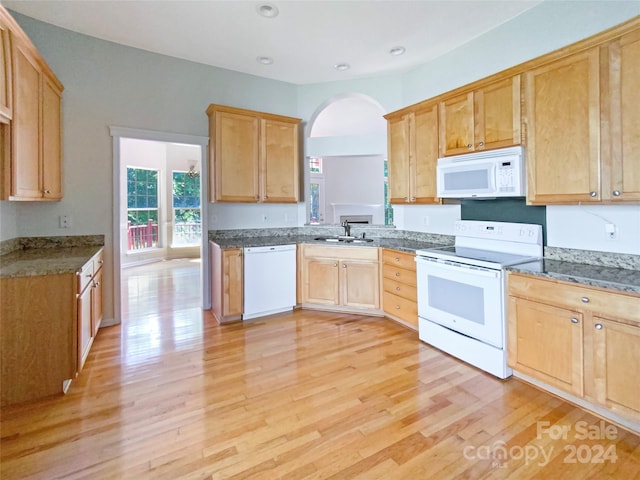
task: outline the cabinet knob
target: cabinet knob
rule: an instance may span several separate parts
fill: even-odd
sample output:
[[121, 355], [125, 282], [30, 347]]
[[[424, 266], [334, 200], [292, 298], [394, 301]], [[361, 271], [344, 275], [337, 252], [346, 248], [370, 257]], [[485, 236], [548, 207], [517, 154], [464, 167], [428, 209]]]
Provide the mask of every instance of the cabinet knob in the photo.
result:
[[582, 297], [581, 299], [582, 303], [589, 303], [590, 299], [587, 297]]
[[264, 197], [265, 200], [269, 198], [268, 197], [266, 194]]
[[595, 329], [600, 330], [604, 329], [603, 328], [603, 325], [599, 323], [597, 323], [594, 325]]
[[339, 265], [336, 263], [335, 262], [333, 266], [336, 267]]
[[397, 286], [396, 289], [396, 291], [400, 291], [401, 289], [401, 288]]
[[399, 307], [401, 306], [397, 305], [394, 307], [399, 310], [401, 308]]
[[409, 202], [409, 197], [405, 197], [404, 200], [405, 198], [405, 202]]
[[395, 261], [398, 262], [400, 261], [400, 258], [399, 257], [395, 257]]
[[94, 275], [92, 273], [88, 273], [87, 272], [86, 277], [90, 278]]
[[579, 322], [579, 320], [575, 317], [573, 317], [569, 320], [571, 320], [571, 323], [576, 324], [580, 323]]
[[347, 264], [346, 263], [342, 265], [343, 268], [347, 268]]
[[399, 277], [400, 275], [399, 271], [398, 273], [397, 271], [395, 274], [396, 277]]
[[43, 192], [45, 194], [49, 194], [51, 193], [49, 189], [44, 189]]
[[467, 146], [468, 150], [472, 150], [473, 146], [470, 142], [468, 145], [467, 143]]
[[621, 195], [621, 192], [619, 190], [615, 190], [612, 192], [613, 196], [616, 196], [617, 197]]
[[411, 197], [411, 201], [413, 202], [417, 199], [415, 197]]
[[99, 264], [103, 264], [104, 263], [104, 259], [103, 261], [102, 259], [98, 261]]
[[484, 147], [484, 142], [482, 141], [480, 142], [479, 142], [477, 146], [481, 148]]
[[593, 191], [592, 191], [588, 194], [592, 197], [596, 197], [597, 196], [597, 192]]

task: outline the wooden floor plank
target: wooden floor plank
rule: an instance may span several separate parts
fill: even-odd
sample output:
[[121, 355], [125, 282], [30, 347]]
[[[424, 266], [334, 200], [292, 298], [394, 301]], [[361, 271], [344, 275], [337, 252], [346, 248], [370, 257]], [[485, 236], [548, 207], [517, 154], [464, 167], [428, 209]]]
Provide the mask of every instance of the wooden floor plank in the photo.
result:
[[[196, 261], [172, 261], [124, 270], [123, 275], [124, 324], [101, 329], [80, 375], [66, 395], [1, 409], [0, 479], [14, 479], [329, 479], [565, 478], [624, 479], [640, 478], [640, 437], [616, 426], [616, 439], [579, 440], [574, 436], [577, 422], [599, 426], [599, 418], [515, 379], [499, 380], [419, 341], [415, 332], [384, 318], [305, 310], [222, 326], [199, 308], [199, 270]], [[616, 461], [567, 463], [568, 445], [579, 446], [593, 455], [599, 447], [616, 452]], [[574, 430], [566, 439], [537, 434], [539, 423]], [[525, 451], [552, 451], [545, 463], [517, 456]]]

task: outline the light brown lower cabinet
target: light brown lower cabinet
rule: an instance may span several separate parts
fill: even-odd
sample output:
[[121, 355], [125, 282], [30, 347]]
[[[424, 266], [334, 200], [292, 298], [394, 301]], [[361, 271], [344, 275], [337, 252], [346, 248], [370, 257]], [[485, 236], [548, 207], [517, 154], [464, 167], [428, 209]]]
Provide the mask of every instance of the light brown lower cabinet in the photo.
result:
[[79, 273], [71, 273], [5, 278], [0, 279], [0, 294], [2, 298], [0, 305], [0, 404], [5, 405], [27, 401], [62, 393], [70, 380], [74, 379], [81, 370], [102, 319], [102, 250], [87, 262]]
[[415, 255], [408, 253], [390, 249], [382, 249], [382, 273], [383, 307], [384, 312], [390, 317], [417, 330], [418, 326], [417, 305], [417, 284]]
[[508, 278], [508, 363], [511, 368], [543, 383], [560, 389], [635, 422], [640, 422], [640, 395], [638, 391], [638, 379], [640, 375], [640, 295], [607, 290], [510, 272]]
[[225, 323], [242, 319], [243, 310], [243, 248], [222, 249], [219, 245], [209, 241], [210, 247], [212, 314], [219, 323]]
[[334, 309], [371, 310], [378, 310], [380, 306], [379, 267], [379, 248], [370, 247], [331, 246], [304, 244], [302, 248], [301, 260], [302, 264], [300, 277], [302, 282], [301, 295], [302, 304]]

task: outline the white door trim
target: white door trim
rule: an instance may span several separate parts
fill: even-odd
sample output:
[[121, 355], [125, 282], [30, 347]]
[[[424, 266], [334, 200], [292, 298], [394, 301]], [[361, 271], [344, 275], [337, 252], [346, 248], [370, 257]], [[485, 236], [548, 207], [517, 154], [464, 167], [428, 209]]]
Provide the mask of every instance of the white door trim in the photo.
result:
[[201, 218], [202, 224], [201, 247], [201, 284], [203, 289], [202, 296], [202, 308], [206, 310], [211, 308], [209, 269], [205, 267], [209, 264], [208, 233], [208, 182], [204, 180], [208, 178], [207, 148], [210, 141], [207, 137], [115, 126], [110, 126], [109, 130], [112, 138], [113, 158], [113, 276], [114, 325], [121, 322], [121, 239], [120, 216], [120, 170], [121, 166], [120, 149], [120, 139], [125, 138], [197, 145], [201, 147], [201, 176], [202, 180], [201, 195]]

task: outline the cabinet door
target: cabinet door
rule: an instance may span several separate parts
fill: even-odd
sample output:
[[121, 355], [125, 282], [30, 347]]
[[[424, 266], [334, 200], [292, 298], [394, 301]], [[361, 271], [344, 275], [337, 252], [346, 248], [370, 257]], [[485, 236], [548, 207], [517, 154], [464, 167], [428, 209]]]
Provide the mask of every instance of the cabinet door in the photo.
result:
[[581, 314], [570, 310], [514, 297], [509, 297], [508, 334], [508, 364], [512, 368], [544, 382], [579, 396], [583, 396], [583, 344], [582, 337], [583, 323]]
[[92, 288], [89, 286], [83, 290], [82, 294], [77, 299], [78, 305], [77, 309], [78, 313], [78, 372], [81, 371], [88, 355], [93, 337], [91, 318], [91, 296]]
[[423, 204], [441, 203], [436, 195], [436, 168], [438, 156], [438, 105], [434, 103], [428, 107], [422, 108], [414, 113], [413, 122], [412, 144], [414, 145], [409, 171], [411, 202]]
[[339, 261], [334, 259], [312, 258], [304, 258], [303, 269], [303, 288], [302, 293], [303, 299], [303, 303], [310, 303], [324, 305], [340, 305], [339, 276]]
[[271, 203], [295, 203], [299, 200], [298, 135], [298, 125], [269, 119], [262, 119], [261, 124], [261, 165], [262, 201]]
[[341, 274], [341, 304], [345, 306], [370, 309], [378, 309], [380, 305], [379, 296], [379, 266], [378, 262], [349, 260], [347, 261], [342, 261], [340, 266]]
[[101, 267], [93, 277], [91, 289], [91, 326], [92, 336], [95, 337], [97, 333], [103, 318], [103, 270]]
[[15, 90], [14, 101], [14, 113], [11, 130], [12, 134], [12, 142], [11, 163], [12, 167], [11, 196], [16, 199], [38, 199], [42, 198], [40, 171], [40, 104], [41, 72], [34, 57], [20, 43], [14, 42], [14, 86]]
[[409, 186], [410, 180], [410, 128], [411, 116], [408, 114], [401, 117], [398, 117], [388, 120], [387, 128], [388, 142], [388, 183], [390, 204], [401, 204], [408, 203], [410, 198]]
[[222, 312], [224, 317], [232, 315], [241, 315], [243, 311], [243, 260], [242, 249], [226, 249], [222, 251], [223, 259], [222, 284]]
[[258, 171], [259, 149], [259, 117], [232, 113], [215, 111], [212, 126], [214, 131], [209, 133], [215, 144], [210, 149], [213, 154], [213, 167], [211, 171], [212, 177], [210, 184], [212, 195], [210, 201], [243, 202], [257, 202], [259, 198]]
[[42, 182], [43, 196], [45, 199], [58, 200], [62, 198], [62, 183], [61, 160], [62, 156], [61, 147], [61, 93], [53, 83], [45, 76], [43, 76], [42, 91]]
[[600, 134], [599, 61], [599, 48], [594, 48], [531, 70], [525, 74], [525, 98], [527, 137], [527, 148], [528, 202], [535, 204], [569, 203], [599, 201], [601, 197], [599, 178]]
[[439, 105], [440, 119], [440, 152], [442, 156], [446, 156], [471, 152], [474, 146], [474, 109], [473, 92], [468, 93], [454, 97], [441, 101]]
[[611, 135], [611, 150], [609, 154], [603, 154], [605, 165], [610, 168], [610, 191], [602, 192], [605, 198], [615, 201], [640, 201], [640, 107], [640, 39], [640, 30], [624, 36], [611, 44], [609, 60], [611, 96], [611, 117], [610, 121]]
[[640, 396], [638, 390], [638, 381], [640, 374], [640, 327], [627, 325], [604, 318], [594, 317], [592, 324], [588, 327], [591, 329], [595, 392], [597, 401], [616, 413], [640, 420]]
[[475, 118], [475, 141], [474, 150], [491, 149], [517, 145], [521, 144], [520, 76], [516, 76], [487, 86], [474, 92]]
[[13, 108], [12, 107], [12, 68], [11, 45], [11, 39], [10, 32], [0, 16], [0, 122], [7, 123], [12, 117]]

